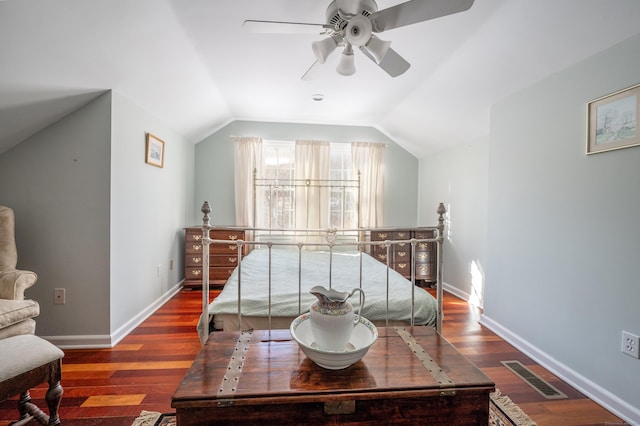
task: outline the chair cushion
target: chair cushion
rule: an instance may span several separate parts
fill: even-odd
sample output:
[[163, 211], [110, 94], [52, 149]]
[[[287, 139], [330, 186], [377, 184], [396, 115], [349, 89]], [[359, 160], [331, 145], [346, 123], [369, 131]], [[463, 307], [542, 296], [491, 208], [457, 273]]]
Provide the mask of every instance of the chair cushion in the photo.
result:
[[64, 352], [49, 342], [43, 339], [33, 335], [21, 335], [0, 340], [0, 357], [3, 361], [3, 367], [0, 371], [0, 383], [11, 378], [53, 361], [64, 357]]
[[35, 334], [36, 324], [35, 320], [31, 319], [28, 319], [7, 327], [0, 328], [0, 339], [4, 339], [9, 337], [26, 334]]
[[39, 303], [30, 299], [16, 301], [15, 300], [0, 299], [0, 329], [20, 322], [27, 319], [35, 317], [39, 315]]

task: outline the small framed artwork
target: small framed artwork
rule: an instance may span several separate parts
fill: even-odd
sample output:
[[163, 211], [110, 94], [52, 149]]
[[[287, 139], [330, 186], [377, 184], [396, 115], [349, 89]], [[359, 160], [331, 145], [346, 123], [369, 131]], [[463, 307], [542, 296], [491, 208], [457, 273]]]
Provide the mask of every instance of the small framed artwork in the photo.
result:
[[603, 152], [640, 145], [640, 135], [637, 128], [640, 105], [640, 84], [639, 84], [597, 99], [588, 103], [587, 113], [588, 117], [587, 154]]
[[147, 133], [146, 138], [146, 163], [154, 166], [162, 168], [164, 165], [164, 154], [165, 142], [154, 135], [150, 133]]

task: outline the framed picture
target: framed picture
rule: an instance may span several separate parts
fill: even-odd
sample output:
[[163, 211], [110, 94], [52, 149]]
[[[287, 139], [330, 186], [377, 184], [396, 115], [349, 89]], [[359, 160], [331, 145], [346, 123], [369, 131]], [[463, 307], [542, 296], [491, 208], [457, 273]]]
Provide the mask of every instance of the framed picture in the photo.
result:
[[639, 84], [595, 100], [588, 103], [587, 113], [588, 119], [587, 154], [590, 154], [635, 146], [640, 145], [640, 135], [637, 128], [640, 105], [640, 84]]
[[154, 166], [162, 168], [164, 165], [164, 150], [165, 142], [152, 134], [147, 132], [146, 139], [146, 163]]

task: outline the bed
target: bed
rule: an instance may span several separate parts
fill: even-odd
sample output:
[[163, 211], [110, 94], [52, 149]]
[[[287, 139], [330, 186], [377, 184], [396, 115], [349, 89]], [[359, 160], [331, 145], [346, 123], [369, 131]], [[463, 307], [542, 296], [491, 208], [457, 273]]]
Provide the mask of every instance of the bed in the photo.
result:
[[[362, 315], [379, 326], [408, 325], [426, 325], [441, 330], [442, 314], [442, 250], [445, 208], [441, 202], [438, 211], [438, 225], [422, 228], [434, 231], [435, 238], [421, 239], [374, 241], [369, 239], [372, 230], [360, 227], [356, 229], [265, 229], [242, 227], [249, 239], [233, 241], [209, 239], [209, 230], [216, 228], [211, 225], [209, 215], [211, 209], [207, 201], [203, 205], [203, 248], [202, 313], [197, 326], [201, 341], [205, 343], [210, 329], [233, 331], [248, 329], [287, 329], [295, 318], [308, 310], [315, 297], [308, 292], [312, 286], [319, 285], [348, 292], [355, 288], [362, 288], [366, 296]], [[415, 260], [415, 246], [426, 242], [435, 243], [437, 248], [436, 298], [415, 283], [415, 263], [411, 267], [411, 279], [406, 278], [386, 264], [370, 256], [373, 246], [382, 245], [390, 254], [395, 244], [408, 244]], [[211, 244], [235, 245], [238, 253], [238, 264], [217, 297], [209, 304], [209, 248]], [[353, 305], [358, 308], [360, 302], [354, 296]]]
[[[216, 329], [228, 331], [251, 328], [255, 329], [288, 328], [292, 320], [307, 310], [316, 297], [308, 292], [315, 284], [350, 292], [354, 288], [362, 288], [366, 296], [362, 315], [377, 324], [409, 324], [412, 319], [411, 299], [414, 291], [414, 324], [436, 326], [436, 300], [424, 289], [417, 287], [397, 272], [362, 251], [350, 250], [335, 251], [317, 250], [306, 251], [279, 246], [255, 249], [243, 259], [241, 268], [236, 268], [221, 293], [209, 306]], [[242, 324], [238, 324], [238, 311], [242, 313]], [[239, 282], [243, 283], [239, 300]], [[362, 265], [362, 280], [359, 272]], [[329, 272], [329, 262], [333, 266]], [[266, 303], [270, 295], [271, 303]], [[237, 308], [240, 299], [240, 311]], [[360, 303], [355, 299], [354, 304]]]

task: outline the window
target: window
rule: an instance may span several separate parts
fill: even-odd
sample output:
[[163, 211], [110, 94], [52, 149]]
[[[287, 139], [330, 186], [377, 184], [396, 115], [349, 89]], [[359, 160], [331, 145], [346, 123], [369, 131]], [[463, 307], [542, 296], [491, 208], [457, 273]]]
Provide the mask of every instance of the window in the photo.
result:
[[[264, 140], [259, 137], [233, 137], [235, 170], [234, 174], [236, 222], [239, 226], [251, 226], [260, 228], [301, 229], [324, 229], [331, 228], [352, 229], [360, 227], [372, 228], [381, 226], [383, 222], [384, 174], [384, 144], [368, 142], [334, 143], [323, 141], [284, 141]], [[325, 184], [313, 185], [308, 179]], [[254, 192], [254, 177], [258, 178]]]
[[262, 178], [269, 180], [269, 185], [256, 188], [256, 197], [261, 197], [261, 202], [257, 205], [270, 206], [257, 213], [257, 227], [290, 229], [295, 227], [295, 193], [291, 183], [294, 178], [295, 147], [292, 142], [284, 141], [263, 141], [262, 153], [263, 157]]
[[[256, 198], [260, 199], [257, 204], [266, 207], [257, 212], [256, 227], [280, 228], [287, 229], [302, 228], [306, 226], [297, 226], [295, 211], [296, 202], [295, 179], [295, 141], [262, 140], [262, 172], [260, 177], [265, 180], [256, 189]], [[327, 217], [330, 228], [357, 228], [358, 192], [356, 187], [337, 186], [326, 189], [329, 193], [328, 211], [324, 213]], [[330, 143], [330, 167], [329, 174], [331, 181], [348, 180], [355, 180], [356, 176], [352, 169], [351, 148], [349, 143]]]
[[[330, 227], [349, 229], [353, 229], [358, 227], [358, 220], [357, 216], [358, 204], [358, 190], [343, 186], [332, 188], [330, 196]], [[330, 179], [336, 181], [343, 180], [345, 181], [357, 179], [357, 172], [353, 172], [350, 144], [342, 143], [332, 143], [330, 147], [331, 164], [330, 169]]]

